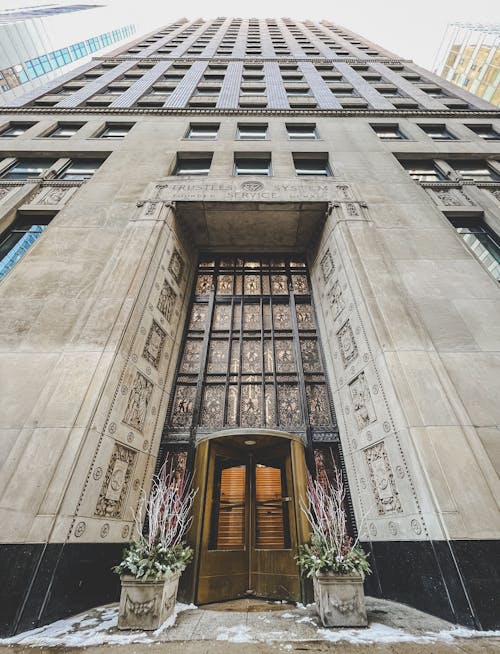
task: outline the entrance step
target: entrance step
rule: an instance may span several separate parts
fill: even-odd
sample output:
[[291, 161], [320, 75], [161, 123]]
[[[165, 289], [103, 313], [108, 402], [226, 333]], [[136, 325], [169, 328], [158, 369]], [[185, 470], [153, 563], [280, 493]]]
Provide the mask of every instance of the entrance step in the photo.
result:
[[251, 597], [253, 598], [244, 598], [215, 603], [205, 604], [198, 607], [202, 610], [228, 612], [240, 612], [244, 613], [253, 612], [282, 611], [288, 611], [296, 608], [296, 604], [283, 601], [276, 601]]

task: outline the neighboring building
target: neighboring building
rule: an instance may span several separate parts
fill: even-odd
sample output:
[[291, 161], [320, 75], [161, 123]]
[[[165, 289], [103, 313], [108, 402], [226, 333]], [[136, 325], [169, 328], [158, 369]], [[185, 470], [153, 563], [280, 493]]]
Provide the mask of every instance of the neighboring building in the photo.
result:
[[135, 31], [135, 25], [126, 23], [126, 15], [119, 24], [115, 15], [104, 4], [75, 3], [60, 6], [51, 4], [13, 9], [0, 9], [0, 106], [6, 106], [14, 99], [72, 70], [80, 64], [88, 62], [93, 55], [107, 53], [121, 43], [130, 41]]
[[3, 633], [17, 632], [117, 598], [118, 579], [109, 571], [132, 536], [134, 514], [142, 488], [147, 492], [155, 469], [170, 452], [179, 470], [193, 469], [198, 492], [191, 539], [197, 555], [183, 579], [182, 598], [200, 603], [234, 597], [249, 591], [277, 599], [307, 600], [307, 587], [301, 589], [293, 554], [307, 535], [301, 510], [307, 468], [324, 476], [339, 466], [348, 479], [351, 527], [370, 552], [374, 573], [367, 581], [368, 593], [401, 601], [456, 622], [485, 629], [498, 627], [500, 376], [500, 112], [485, 101], [329, 21], [219, 18], [175, 21], [113, 56], [101, 57], [15, 100], [0, 115], [1, 336], [0, 567]]
[[435, 71], [445, 79], [500, 107], [500, 25], [496, 24], [464, 23], [456, 22], [448, 25], [433, 67]]

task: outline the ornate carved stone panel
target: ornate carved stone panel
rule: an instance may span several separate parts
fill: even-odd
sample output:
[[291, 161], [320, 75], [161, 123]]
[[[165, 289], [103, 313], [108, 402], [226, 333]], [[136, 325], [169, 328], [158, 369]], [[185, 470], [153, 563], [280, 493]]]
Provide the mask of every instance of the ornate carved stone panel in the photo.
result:
[[281, 425], [291, 427], [297, 427], [303, 423], [299, 395], [299, 390], [296, 385], [288, 384], [279, 384], [278, 389], [279, 421]]
[[169, 263], [168, 269], [176, 283], [179, 285], [182, 278], [183, 273], [185, 265], [184, 261], [178, 250], [175, 247]]
[[224, 405], [225, 387], [222, 385], [207, 385], [205, 388], [201, 414], [201, 425], [205, 427], [218, 428], [223, 426], [224, 414]]
[[333, 273], [334, 269], [334, 265], [332, 256], [329, 249], [328, 249], [323, 256], [320, 262], [320, 264], [323, 276], [324, 282], [327, 283], [331, 277]]
[[325, 385], [308, 384], [306, 387], [307, 398], [310, 424], [314, 426], [324, 426], [329, 425], [331, 420], [330, 415], [329, 404]]
[[348, 320], [337, 333], [337, 337], [340, 348], [341, 355], [344, 366], [346, 367], [352, 363], [358, 356], [358, 350], [354, 335], [349, 320]]
[[73, 190], [72, 188], [60, 187], [54, 186], [56, 187], [41, 187], [31, 199], [29, 204], [46, 205], [58, 205], [66, 201]]
[[241, 407], [240, 412], [241, 418], [240, 420], [241, 426], [250, 427], [259, 427], [262, 423], [262, 386], [254, 384], [244, 384], [241, 388]]
[[189, 325], [189, 330], [204, 330], [206, 325], [207, 318], [208, 312], [208, 305], [196, 303], [193, 306], [190, 318]]
[[102, 486], [95, 510], [95, 516], [111, 518], [121, 518], [126, 497], [128, 493], [131, 478], [137, 454], [136, 452], [119, 444], [115, 444]]
[[173, 289], [170, 285], [167, 280], [164, 280], [160, 293], [157, 305], [157, 307], [160, 312], [170, 324], [172, 315], [177, 299], [177, 295]]
[[166, 334], [157, 323], [153, 321], [143, 352], [143, 357], [153, 365], [157, 370], [160, 361], [166, 336]]
[[327, 295], [330, 304], [332, 308], [333, 316], [334, 321], [341, 313], [345, 307], [345, 303], [340, 283], [337, 279], [328, 291]]
[[365, 373], [363, 371], [357, 378], [352, 381], [349, 385], [354, 416], [359, 430], [363, 429], [376, 420], [376, 415], [369, 387], [365, 377]]
[[194, 374], [199, 372], [201, 364], [202, 341], [199, 337], [195, 339], [189, 339], [186, 343], [180, 368], [180, 373]]
[[304, 330], [314, 329], [314, 324], [312, 312], [312, 308], [310, 304], [298, 303], [296, 306], [296, 311], [297, 321], [299, 329]]
[[402, 512], [402, 508], [393, 473], [384, 443], [381, 442], [365, 450], [365, 455], [368, 467], [370, 482], [379, 515]]
[[303, 369], [305, 373], [310, 373], [321, 372], [322, 368], [320, 361], [317, 344], [315, 339], [301, 339], [300, 344], [302, 357]]
[[124, 416], [123, 421], [139, 431], [143, 432], [144, 424], [146, 419], [148, 407], [153, 390], [153, 383], [142, 374], [137, 372], [135, 379], [128, 401]]

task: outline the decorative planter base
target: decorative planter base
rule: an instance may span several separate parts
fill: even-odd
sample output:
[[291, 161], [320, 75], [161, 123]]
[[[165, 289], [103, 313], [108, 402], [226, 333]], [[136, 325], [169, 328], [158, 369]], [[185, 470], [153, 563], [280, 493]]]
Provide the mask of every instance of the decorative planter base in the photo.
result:
[[314, 594], [317, 612], [324, 627], [364, 627], [368, 624], [365, 604], [363, 584], [361, 577], [329, 573], [313, 577]]
[[172, 615], [175, 606], [180, 573], [176, 573], [160, 581], [143, 581], [131, 576], [121, 576], [121, 591], [118, 622], [118, 629], [129, 629], [156, 630]]

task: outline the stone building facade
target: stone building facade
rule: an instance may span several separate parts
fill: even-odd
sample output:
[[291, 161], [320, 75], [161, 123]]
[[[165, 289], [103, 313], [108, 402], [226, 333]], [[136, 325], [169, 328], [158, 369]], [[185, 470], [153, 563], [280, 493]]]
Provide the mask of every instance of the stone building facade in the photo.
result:
[[[367, 581], [368, 593], [404, 602], [465, 625], [498, 629], [500, 354], [499, 350], [500, 114], [493, 106], [332, 22], [219, 18], [177, 21], [140, 40], [118, 56], [100, 58], [18, 100], [0, 115], [1, 334], [0, 547], [2, 634], [14, 633], [116, 598], [118, 581], [109, 570], [132, 535], [133, 517], [142, 489], [147, 492], [153, 472], [170, 451], [180, 469], [205, 465], [200, 454], [223, 445], [290, 444], [294, 487], [304, 483], [299, 457], [319, 473], [334, 464], [346, 472], [353, 525], [370, 554], [374, 573]], [[183, 594], [197, 601], [206, 558], [199, 554]], [[195, 530], [210, 522], [199, 505]], [[296, 500], [289, 526], [301, 520]]]

